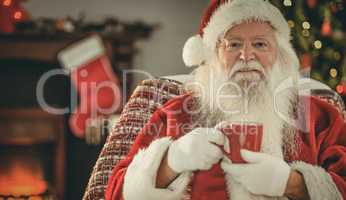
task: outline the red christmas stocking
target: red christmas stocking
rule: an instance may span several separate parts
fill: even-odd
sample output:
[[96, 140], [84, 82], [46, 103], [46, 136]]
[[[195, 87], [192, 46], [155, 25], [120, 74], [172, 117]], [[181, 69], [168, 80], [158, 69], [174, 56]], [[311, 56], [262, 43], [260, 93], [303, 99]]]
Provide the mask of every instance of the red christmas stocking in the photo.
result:
[[59, 61], [61, 62], [66, 69], [70, 70], [71, 79], [80, 97], [80, 104], [73, 112], [69, 120], [70, 127], [74, 134], [79, 137], [83, 137], [85, 133], [86, 125], [89, 119], [94, 119], [100, 116], [106, 116], [111, 114], [120, 109], [121, 103], [121, 95], [118, 78], [114, 75], [108, 58], [105, 53], [101, 39], [97, 36], [93, 36], [76, 43], [60, 52], [58, 56]]

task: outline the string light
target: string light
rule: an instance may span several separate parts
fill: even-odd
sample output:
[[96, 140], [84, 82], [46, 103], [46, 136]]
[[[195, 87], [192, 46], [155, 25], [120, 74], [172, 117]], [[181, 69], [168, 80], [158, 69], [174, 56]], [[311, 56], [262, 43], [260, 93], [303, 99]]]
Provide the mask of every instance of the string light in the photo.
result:
[[316, 40], [314, 43], [314, 47], [317, 49], [321, 49], [322, 47], [322, 42], [320, 40]]
[[332, 32], [331, 23], [329, 19], [325, 19], [322, 25], [321, 32], [321, 33], [323, 36], [327, 36], [331, 35]]
[[333, 55], [334, 59], [338, 61], [339, 60], [341, 59], [341, 56], [339, 52], [334, 52]]
[[309, 30], [304, 30], [303, 29], [302, 34], [304, 37], [309, 37], [310, 35], [310, 34]]
[[336, 78], [338, 73], [338, 72], [335, 68], [331, 68], [329, 72], [331, 77], [334, 78]]
[[22, 18], [22, 12], [20, 11], [16, 11], [14, 14], [14, 19], [19, 20]]
[[288, 20], [288, 24], [290, 28], [294, 28], [295, 24], [294, 21], [290, 20]]
[[344, 86], [340, 84], [338, 86], [337, 84], [336, 91], [340, 94], [344, 93]]
[[7, 7], [11, 5], [12, 1], [10, 0], [4, 0], [3, 2], [3, 6], [7, 6]]
[[311, 26], [309, 22], [306, 21], [302, 23], [302, 27], [305, 29], [310, 29]]
[[285, 5], [283, 6], [288, 6], [286, 7], [292, 6], [292, 1], [290, 0], [284, 0], [283, 4]]

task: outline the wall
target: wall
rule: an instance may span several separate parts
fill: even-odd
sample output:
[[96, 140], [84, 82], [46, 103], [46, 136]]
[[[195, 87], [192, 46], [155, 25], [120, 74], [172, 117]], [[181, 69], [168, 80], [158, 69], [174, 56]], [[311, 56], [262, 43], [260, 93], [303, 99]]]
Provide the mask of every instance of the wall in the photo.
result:
[[[49, 17], [64, 17], [68, 16], [77, 17], [79, 13], [84, 12], [87, 20], [96, 21], [101, 20], [106, 16], [111, 16], [118, 17], [123, 20], [141, 20], [151, 23], [161, 23], [161, 29], [154, 33], [150, 40], [141, 44], [141, 53], [136, 57], [135, 64], [136, 69], [144, 70], [155, 76], [169, 75], [183, 73], [187, 73], [192, 70], [185, 67], [181, 57], [183, 45], [188, 37], [196, 33], [202, 13], [209, 1], [207, 0], [114, 0], [57, 0], [31, 0], [23, 4], [34, 17], [38, 17], [42, 16]], [[141, 76], [136, 78], [146, 78]]]

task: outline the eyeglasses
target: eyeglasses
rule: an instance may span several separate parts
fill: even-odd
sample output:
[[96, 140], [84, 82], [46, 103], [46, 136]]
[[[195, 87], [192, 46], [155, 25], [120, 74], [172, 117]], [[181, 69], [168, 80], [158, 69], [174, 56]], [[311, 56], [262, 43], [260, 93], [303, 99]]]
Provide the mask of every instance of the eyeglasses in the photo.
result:
[[[247, 43], [243, 40], [237, 38], [231, 39], [225, 39], [225, 38], [221, 40], [221, 45], [225, 47], [225, 50], [228, 52], [235, 52], [240, 50], [243, 49], [246, 44]], [[264, 39], [260, 38], [257, 38], [251, 41], [250, 42], [252, 48], [257, 51], [268, 51], [271, 45], [270, 42]]]

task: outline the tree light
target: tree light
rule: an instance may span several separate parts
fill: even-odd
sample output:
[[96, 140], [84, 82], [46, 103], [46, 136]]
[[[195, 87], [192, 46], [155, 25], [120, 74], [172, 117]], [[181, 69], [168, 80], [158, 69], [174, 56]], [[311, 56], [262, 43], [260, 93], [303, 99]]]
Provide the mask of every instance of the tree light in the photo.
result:
[[309, 37], [310, 35], [310, 34], [309, 30], [304, 30], [303, 29], [302, 34], [304, 37]]
[[285, 5], [283, 6], [288, 6], [286, 7], [292, 6], [292, 1], [290, 0], [284, 0], [283, 4]]
[[309, 22], [306, 21], [302, 23], [302, 27], [305, 29], [310, 29], [311, 26]]
[[16, 11], [14, 14], [14, 19], [19, 20], [22, 18], [22, 12], [20, 11]]
[[338, 72], [335, 68], [331, 68], [329, 72], [331, 77], [334, 78], [336, 78], [338, 73]]
[[336, 61], [337, 59], [337, 61], [341, 59], [341, 56], [339, 52], [334, 52], [333, 56]]
[[295, 24], [294, 21], [290, 20], [288, 20], [288, 24], [290, 28], [294, 28]]
[[12, 1], [13, 0], [4, 0], [3, 2], [3, 6], [7, 6], [7, 7], [11, 5]]
[[314, 47], [317, 49], [321, 49], [322, 47], [322, 42], [320, 40], [316, 40], [314, 43]]
[[344, 93], [344, 86], [340, 84], [338, 86], [337, 84], [336, 91], [340, 94]]

